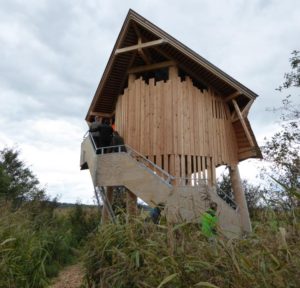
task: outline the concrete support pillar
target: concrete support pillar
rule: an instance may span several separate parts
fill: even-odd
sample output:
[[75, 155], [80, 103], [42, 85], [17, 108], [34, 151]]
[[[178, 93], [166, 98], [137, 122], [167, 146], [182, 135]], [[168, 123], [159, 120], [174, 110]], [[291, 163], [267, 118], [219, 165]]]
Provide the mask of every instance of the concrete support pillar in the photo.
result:
[[[102, 224], [105, 224], [110, 222], [110, 216], [108, 208], [106, 204], [104, 203], [103, 202], [102, 217], [102, 221], [101, 219]], [[105, 190], [106, 190], [105, 192], [106, 198], [110, 205], [112, 205], [113, 197], [113, 186], [107, 186]]]
[[243, 190], [242, 184], [238, 167], [237, 165], [232, 165], [229, 170], [230, 170], [230, 175], [233, 193], [234, 195], [235, 201], [238, 206], [241, 219], [242, 228], [244, 232], [251, 232], [252, 230], [250, 218], [248, 209], [246, 201], [245, 194]]
[[129, 217], [137, 215], [137, 196], [127, 189], [126, 190], [127, 193], [126, 198], [126, 204], [127, 214]]

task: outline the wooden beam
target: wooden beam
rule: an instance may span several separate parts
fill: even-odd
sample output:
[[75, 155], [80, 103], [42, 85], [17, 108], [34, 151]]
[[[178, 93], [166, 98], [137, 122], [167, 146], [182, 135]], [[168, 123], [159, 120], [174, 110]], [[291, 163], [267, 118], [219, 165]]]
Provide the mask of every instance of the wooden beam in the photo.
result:
[[165, 62], [154, 63], [156, 64], [151, 64], [143, 66], [131, 67], [133, 68], [128, 69], [127, 73], [129, 74], [133, 73], [137, 73], [154, 70], [159, 69], [176, 65], [176, 62], [174, 61], [163, 61]]
[[[142, 43], [142, 41], [146, 42], [150, 42], [148, 40], [144, 38], [136, 24], [136, 23], [133, 22], [132, 25], [138, 38], [138, 44]], [[140, 48], [138, 51], [141, 56], [145, 62], [147, 64], [151, 64], [152, 62], [151, 56], [147, 53], [147, 50], [144, 50]]]
[[236, 113], [235, 109], [231, 115], [231, 121], [234, 122], [237, 120], [238, 120]]
[[140, 31], [135, 22], [132, 22], [131, 24], [133, 27], [137, 36], [139, 37], [137, 38], [142, 38], [142, 33], [141, 35]]
[[236, 101], [234, 100], [236, 99], [232, 99], [232, 102], [233, 104], [239, 119], [240, 120], [245, 132], [247, 138], [251, 146], [253, 147], [255, 146], [252, 138], [250, 134], [247, 126], [245, 122], [242, 114]]
[[[141, 56], [145, 62], [145, 63], [149, 65], [151, 62], [148, 56], [142, 48], [140, 48], [139, 47], [138, 52]], [[142, 39], [140, 38], [138, 38], [138, 45], [142, 45]]]
[[123, 53], [130, 52], [132, 51], [141, 49], [155, 46], [160, 45], [166, 43], [166, 40], [162, 39], [152, 41], [143, 43], [138, 43], [138, 44], [126, 47], [117, 49], [115, 52], [115, 55]]
[[226, 102], [227, 102], [233, 99], [238, 97], [238, 96], [242, 94], [240, 91], [237, 91], [235, 92], [229, 96], [224, 99], [225, 101]]
[[250, 100], [241, 112], [244, 117], [249, 113], [249, 110], [254, 101], [253, 99], [251, 100]]

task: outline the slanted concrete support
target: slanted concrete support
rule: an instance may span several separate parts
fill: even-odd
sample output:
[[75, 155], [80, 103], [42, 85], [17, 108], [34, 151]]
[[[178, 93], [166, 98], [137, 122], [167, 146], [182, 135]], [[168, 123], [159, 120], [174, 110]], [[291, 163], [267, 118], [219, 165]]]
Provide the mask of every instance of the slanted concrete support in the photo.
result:
[[[110, 222], [110, 216], [109, 211], [107, 205], [106, 206], [104, 202], [102, 213], [102, 221], [101, 219], [102, 224], [105, 224]], [[113, 195], [113, 186], [107, 186], [105, 190], [106, 190], [105, 192], [107, 201], [112, 205]]]
[[130, 219], [131, 216], [135, 216], [137, 213], [137, 196], [127, 189], [126, 190], [127, 194], [126, 199], [126, 204], [127, 214]]
[[248, 209], [246, 201], [245, 194], [243, 190], [242, 184], [238, 167], [237, 165], [232, 165], [229, 170], [230, 170], [230, 176], [231, 180], [232, 188], [234, 195], [235, 201], [238, 206], [239, 212], [241, 219], [242, 228], [244, 232], [251, 232], [252, 230], [250, 218]]

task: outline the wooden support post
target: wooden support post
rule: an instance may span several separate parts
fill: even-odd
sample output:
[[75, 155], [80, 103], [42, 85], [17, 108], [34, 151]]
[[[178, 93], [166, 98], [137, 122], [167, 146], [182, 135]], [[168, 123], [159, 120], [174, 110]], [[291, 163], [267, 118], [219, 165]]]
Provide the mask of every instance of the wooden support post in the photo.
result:
[[249, 131], [242, 114], [236, 101], [233, 98], [232, 102], [234, 106], [236, 112], [241, 123], [243, 127], [247, 138], [252, 148], [253, 147], [255, 146], [252, 138]]
[[240, 215], [241, 219], [242, 228], [244, 232], [251, 232], [252, 230], [250, 218], [248, 209], [245, 196], [243, 189], [241, 180], [238, 167], [237, 165], [231, 165], [229, 171], [230, 169], [230, 176], [231, 180], [232, 188], [234, 195], [235, 201], [238, 206], [238, 211]]
[[238, 97], [238, 96], [242, 94], [240, 91], [237, 91], [235, 92], [227, 97], [226, 97], [224, 101], [227, 102], [233, 99]]
[[249, 112], [250, 108], [254, 101], [253, 98], [252, 101], [251, 99], [243, 109], [241, 112], [244, 117], [246, 117]]
[[[101, 219], [102, 224], [105, 224], [110, 222], [110, 216], [108, 208], [106, 204], [104, 203], [103, 204], [102, 216], [102, 221]], [[112, 205], [113, 195], [113, 186], [107, 186], [105, 190], [106, 190], [105, 192], [106, 198], [110, 205]]]
[[137, 214], [137, 196], [127, 189], [126, 190], [127, 193], [126, 198], [126, 204], [127, 214], [129, 217], [130, 218], [132, 216], [136, 216]]

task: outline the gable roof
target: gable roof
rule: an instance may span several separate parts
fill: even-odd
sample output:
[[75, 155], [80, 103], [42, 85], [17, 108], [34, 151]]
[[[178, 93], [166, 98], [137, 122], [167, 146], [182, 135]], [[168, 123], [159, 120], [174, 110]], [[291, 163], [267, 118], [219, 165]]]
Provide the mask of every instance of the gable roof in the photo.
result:
[[[171, 60], [176, 62], [179, 68], [201, 83], [212, 88], [224, 97], [229, 97], [232, 95], [238, 95], [244, 97], [243, 101], [245, 106], [250, 100], [254, 100], [258, 95], [249, 89], [208, 61], [143, 17], [134, 11], [130, 9], [126, 17], [103, 74], [89, 109], [86, 118], [87, 122], [91, 120], [91, 116], [95, 113], [111, 114], [114, 110], [116, 101], [118, 97], [126, 86], [128, 77], [128, 68], [145, 65], [145, 59], [150, 58], [152, 63], [162, 62]], [[143, 50], [146, 50], [146, 56], [141, 55], [141, 51], [138, 51], [137, 43], [142, 40]]]

